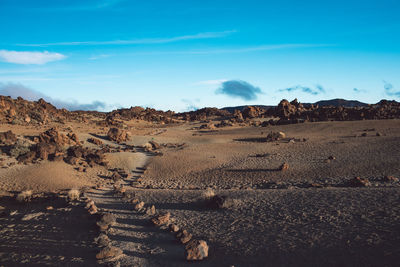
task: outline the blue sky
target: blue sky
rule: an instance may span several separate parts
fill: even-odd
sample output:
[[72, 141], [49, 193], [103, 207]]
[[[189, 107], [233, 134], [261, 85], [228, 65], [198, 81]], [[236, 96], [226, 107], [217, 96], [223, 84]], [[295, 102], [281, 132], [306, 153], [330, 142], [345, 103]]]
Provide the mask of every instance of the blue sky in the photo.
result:
[[302, 102], [312, 102], [324, 99], [338, 98], [355, 99], [373, 104], [382, 99], [400, 99], [400, 2], [396, 0], [364, 1], [349, 0], [323, 1], [306, 0], [302, 1], [286, 0], [279, 1], [235, 0], [148, 1], [122, 0], [78, 1], [74, 0], [0, 0], [0, 93], [19, 94], [27, 98], [44, 97], [68, 108], [97, 108], [101, 110], [139, 105], [168, 110], [182, 111], [196, 107], [213, 106], [217, 107], [256, 104], [276, 104], [283, 98], [292, 99], [296, 97]]

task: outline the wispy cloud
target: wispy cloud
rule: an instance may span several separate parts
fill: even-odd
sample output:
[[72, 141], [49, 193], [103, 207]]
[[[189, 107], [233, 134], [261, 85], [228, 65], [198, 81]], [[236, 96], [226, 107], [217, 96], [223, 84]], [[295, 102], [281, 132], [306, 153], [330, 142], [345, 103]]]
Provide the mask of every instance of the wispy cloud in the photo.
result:
[[353, 88], [353, 92], [358, 93], [366, 93], [367, 91], [363, 89], [355, 88]]
[[400, 97], [400, 91], [396, 90], [395, 89], [391, 83], [384, 81], [383, 80], [384, 84], [384, 88], [385, 92], [388, 96], [393, 96]]
[[244, 100], [254, 100], [258, 98], [258, 94], [262, 94], [262, 93], [261, 89], [252, 85], [247, 82], [240, 80], [230, 80], [222, 83], [221, 87], [216, 90], [216, 94], [223, 94], [231, 97], [240, 98]]
[[59, 1], [51, 1], [50, 3], [42, 4], [38, 3], [32, 8], [38, 10], [54, 12], [55, 11], [61, 12], [80, 11], [92, 11], [101, 10], [109, 8], [113, 8], [119, 4], [127, 0], [92, 0], [90, 1], [70, 1], [66, 4], [56, 3]]
[[247, 47], [240, 48], [222, 49], [218, 49], [191, 51], [183, 52], [181, 53], [198, 54], [212, 54], [233, 53], [240, 53], [251, 52], [262, 51], [273, 50], [288, 49], [301, 48], [305, 48], [324, 47], [331, 46], [333, 45], [325, 44], [277, 44], [275, 45], [266, 45]]
[[219, 85], [228, 80], [226, 79], [219, 79], [215, 80], [208, 80], [196, 82], [194, 85]]
[[192, 100], [188, 99], [181, 99], [181, 101], [187, 105], [185, 111], [194, 111], [199, 109], [199, 107], [193, 102], [200, 102], [200, 99], [196, 99]]
[[199, 33], [191, 35], [185, 35], [172, 37], [162, 38], [148, 38], [128, 40], [122, 40], [100, 41], [84, 41], [62, 42], [47, 43], [35, 44], [16, 44], [19, 46], [42, 47], [53, 46], [80, 46], [84, 45], [88, 46], [105, 45], [124, 45], [147, 44], [160, 44], [191, 40], [206, 39], [222, 38], [232, 34], [236, 32], [235, 30], [228, 30], [230, 31], [216, 32], [209, 32]]
[[328, 44], [279, 44], [275, 45], [265, 45], [245, 47], [235, 48], [214, 49], [194, 50], [189, 50], [167, 51], [147, 51], [140, 52], [130, 53], [130, 55], [206, 55], [219, 54], [242, 53], [248, 53], [262, 51], [282, 50], [287, 49], [315, 48], [322, 47], [329, 47], [334, 45]]
[[94, 101], [91, 103], [79, 103], [73, 100], [71, 101], [63, 101], [58, 99], [54, 99], [36, 90], [27, 87], [21, 84], [17, 83], [0, 83], [0, 95], [10, 96], [14, 98], [19, 97], [19, 96], [27, 100], [35, 101], [41, 98], [49, 102], [58, 108], [65, 108], [68, 110], [97, 110], [102, 111], [111, 109], [113, 107], [104, 102], [98, 101]]
[[96, 55], [89, 57], [89, 60], [97, 60], [107, 58], [111, 56], [110, 54], [99, 54], [101, 55]]
[[66, 58], [66, 56], [62, 54], [45, 51], [43, 52], [38, 52], [18, 51], [0, 50], [0, 60], [3, 61], [10, 63], [21, 64], [34, 64], [41, 65], [49, 62], [61, 60], [65, 58]]
[[309, 87], [299, 85], [291, 87], [277, 90], [280, 92], [294, 92], [298, 91], [309, 94], [313, 95], [317, 95], [323, 93], [325, 93], [325, 89], [320, 85], [316, 85], [314, 89]]

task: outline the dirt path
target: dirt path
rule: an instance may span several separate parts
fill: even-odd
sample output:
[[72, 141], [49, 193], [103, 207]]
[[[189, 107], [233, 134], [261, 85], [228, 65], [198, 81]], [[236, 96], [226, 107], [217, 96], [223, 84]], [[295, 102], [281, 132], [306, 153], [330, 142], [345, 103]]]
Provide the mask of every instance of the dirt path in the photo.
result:
[[[134, 205], [130, 203], [120, 195], [116, 194], [112, 186], [108, 186], [87, 192], [87, 196], [95, 202], [100, 211], [109, 212], [115, 214], [117, 218], [116, 222], [108, 236], [112, 241], [112, 245], [123, 250], [124, 256], [118, 260], [121, 266], [165, 266], [166, 261], [171, 266], [180, 266], [184, 264], [184, 247], [178, 243], [173, 235], [167, 231], [152, 226], [147, 215], [134, 211], [133, 207]], [[143, 152], [136, 152], [135, 159], [133, 169], [125, 171], [132, 172], [133, 176], [124, 180], [121, 184], [129, 188], [132, 182], [136, 180], [143, 173], [143, 169], [151, 156]]]

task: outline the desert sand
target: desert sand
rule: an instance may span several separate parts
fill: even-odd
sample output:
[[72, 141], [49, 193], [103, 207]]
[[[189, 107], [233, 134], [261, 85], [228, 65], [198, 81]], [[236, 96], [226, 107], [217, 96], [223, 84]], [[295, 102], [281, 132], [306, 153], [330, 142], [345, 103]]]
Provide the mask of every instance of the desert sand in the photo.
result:
[[[396, 178], [400, 177], [400, 119], [384, 120], [330, 121], [256, 127], [249, 124], [236, 124], [226, 127], [205, 129], [202, 122], [184, 122], [165, 125], [133, 119], [125, 122], [130, 138], [121, 142], [112, 141], [107, 135], [109, 128], [93, 123], [70, 122], [66, 123], [54, 122], [39, 126], [1, 124], [0, 132], [11, 131], [21, 138], [36, 136], [53, 127], [61, 134], [75, 133], [82, 147], [90, 149], [108, 146], [101, 158], [106, 164], [87, 165], [83, 158], [75, 164], [59, 161], [37, 159], [23, 164], [3, 152], [0, 173], [1, 205], [0, 266], [186, 266], [190, 265], [211, 266], [397, 266], [400, 258], [400, 184]], [[166, 226], [172, 223], [192, 234], [192, 240], [205, 240], [208, 246], [208, 256], [193, 264], [185, 259], [185, 247]], [[97, 223], [105, 212], [114, 215], [116, 220], [104, 231], [109, 239], [108, 245], [121, 250], [105, 259], [95, 259], [102, 247], [95, 240], [100, 234]], [[168, 223], [160, 227], [154, 226], [149, 219], [169, 211], [171, 217]], [[33, 190], [33, 198], [27, 202], [17, 202], [14, 197], [23, 190]], [[271, 141], [266, 138], [270, 132], [284, 132], [286, 137]], [[71, 189], [79, 189], [79, 199], [68, 201], [67, 192]], [[92, 216], [85, 208], [92, 200], [97, 210]], [[91, 137], [101, 141], [102, 146], [87, 142]], [[354, 177], [360, 177], [365, 184], [356, 183]], [[143, 201], [144, 208], [136, 210], [136, 205]], [[279, 169], [284, 162], [288, 164], [288, 170]], [[220, 200], [219, 204], [212, 203], [216, 195]], [[155, 212], [150, 210], [154, 204]]]

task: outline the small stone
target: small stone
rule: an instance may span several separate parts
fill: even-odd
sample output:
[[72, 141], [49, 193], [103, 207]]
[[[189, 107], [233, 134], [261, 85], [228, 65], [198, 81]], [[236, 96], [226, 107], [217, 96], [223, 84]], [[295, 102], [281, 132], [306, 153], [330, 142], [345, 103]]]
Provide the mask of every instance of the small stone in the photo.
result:
[[145, 203], [144, 202], [140, 202], [138, 203], [134, 206], [134, 210], [139, 211], [144, 207]]
[[187, 243], [191, 240], [192, 236], [192, 234], [188, 233], [187, 230], [183, 230], [179, 232], [176, 236], [182, 244], [186, 244]]
[[170, 218], [170, 213], [169, 212], [162, 214], [158, 215], [155, 217], [151, 219], [152, 223], [156, 226], [160, 226], [168, 223]]
[[350, 186], [357, 187], [366, 187], [371, 186], [371, 184], [369, 180], [368, 179], [364, 179], [359, 177], [356, 177], [351, 180], [350, 181]]
[[314, 188], [321, 188], [324, 186], [322, 184], [316, 183], [311, 183], [310, 186]]
[[93, 240], [97, 243], [97, 245], [100, 247], [105, 247], [109, 245], [111, 241], [107, 235], [103, 233], [101, 234]]
[[153, 204], [152, 206], [147, 208], [146, 210], [146, 214], [149, 215], [155, 215], [156, 211], [155, 207]]
[[267, 141], [276, 141], [286, 138], [286, 134], [283, 132], [270, 132], [267, 136]]
[[95, 207], [97, 206], [93, 204], [93, 206], [92, 204], [88, 210], [88, 212], [92, 215], [97, 213], [98, 211], [97, 207]]
[[99, 226], [100, 230], [100, 231], [104, 231], [108, 230], [109, 227], [115, 225], [116, 221], [116, 217], [114, 214], [110, 213], [104, 213], [101, 218], [96, 224]]
[[193, 240], [187, 244], [185, 248], [186, 252], [186, 259], [189, 261], [203, 260], [204, 258], [208, 257], [208, 252], [209, 248], [205, 240]]
[[397, 182], [400, 180], [396, 177], [392, 176], [385, 176], [383, 180], [386, 182]]
[[289, 169], [289, 164], [286, 162], [284, 162], [279, 168], [280, 171], [285, 171]]
[[330, 160], [337, 160], [335, 159], [337, 158], [332, 155], [327, 158]]
[[88, 199], [86, 202], [86, 204], [85, 208], [88, 209], [93, 205], [95, 204], [93, 200]]
[[383, 135], [379, 132], [377, 132], [376, 135], [377, 136], [379, 137]]
[[118, 248], [111, 246], [109, 246], [104, 248], [96, 255], [96, 259], [102, 260], [105, 259], [109, 259], [117, 257], [123, 254], [122, 250]]
[[176, 233], [179, 231], [179, 227], [175, 224], [171, 224], [169, 227], [170, 231]]

